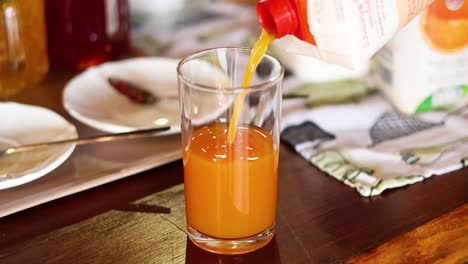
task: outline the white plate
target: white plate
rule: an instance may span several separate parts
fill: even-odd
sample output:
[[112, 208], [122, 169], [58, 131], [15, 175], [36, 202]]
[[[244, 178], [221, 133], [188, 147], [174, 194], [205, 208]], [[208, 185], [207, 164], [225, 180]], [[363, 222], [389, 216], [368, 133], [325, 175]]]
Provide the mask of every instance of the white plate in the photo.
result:
[[[31, 144], [40, 142], [62, 140], [76, 138], [77, 136], [76, 128], [59, 115], [53, 111], [40, 107], [14, 103], [0, 103], [0, 148], [4, 148], [16, 145]], [[4, 189], [9, 188], [27, 183], [43, 176], [55, 169], [67, 159], [73, 151], [75, 146], [74, 144], [61, 146], [51, 147], [8, 155], [0, 158], [0, 189]]]
[[[180, 113], [178, 97], [177, 68], [178, 60], [165, 58], [152, 58], [124, 59], [118, 62], [111, 62], [90, 68], [74, 78], [66, 85], [63, 95], [64, 108], [76, 119], [98, 130], [113, 133], [118, 133], [169, 125], [172, 129], [159, 135], [175, 134], [180, 132]], [[114, 77], [131, 82], [161, 98], [157, 103], [150, 105], [143, 105], [132, 102], [124, 95], [114, 89], [106, 80], [110, 77]], [[213, 94], [216, 98], [210, 99], [208, 95], [202, 98], [198, 98], [196, 102], [191, 102], [194, 106], [203, 104], [204, 113], [197, 113], [201, 116], [199, 123], [209, 121], [224, 111], [232, 100], [231, 96], [222, 96]], [[201, 77], [207, 83], [218, 83], [220, 78], [225, 78], [224, 73], [213, 74], [214, 70], [210, 65], [201, 63], [200, 67]], [[219, 106], [220, 99], [227, 101]]]
[[[178, 61], [173, 59], [159, 58], [140, 58], [124, 60], [119, 62], [109, 62], [89, 69], [74, 78], [66, 85], [63, 95], [64, 108], [76, 119], [92, 127], [105, 132], [116, 133], [161, 126], [171, 126], [170, 130], [163, 134], [172, 134], [180, 132], [180, 119], [176, 69]], [[110, 76], [131, 82], [161, 98], [160, 102], [150, 105], [141, 105], [133, 102], [110, 86], [107, 80]]]

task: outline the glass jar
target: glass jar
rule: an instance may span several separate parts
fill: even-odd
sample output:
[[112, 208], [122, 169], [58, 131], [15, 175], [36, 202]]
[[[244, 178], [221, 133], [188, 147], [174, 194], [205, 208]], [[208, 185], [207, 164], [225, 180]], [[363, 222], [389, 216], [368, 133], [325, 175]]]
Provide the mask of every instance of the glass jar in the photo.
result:
[[126, 53], [129, 49], [129, 9], [127, 0], [46, 0], [46, 10], [48, 37], [49, 55], [52, 66], [75, 68], [81, 69], [98, 64]]
[[25, 87], [34, 85], [40, 82], [46, 75], [49, 67], [47, 55], [46, 35], [44, 13], [44, 2], [40, 0], [4, 0], [0, 2], [0, 98], [6, 98], [21, 91]]

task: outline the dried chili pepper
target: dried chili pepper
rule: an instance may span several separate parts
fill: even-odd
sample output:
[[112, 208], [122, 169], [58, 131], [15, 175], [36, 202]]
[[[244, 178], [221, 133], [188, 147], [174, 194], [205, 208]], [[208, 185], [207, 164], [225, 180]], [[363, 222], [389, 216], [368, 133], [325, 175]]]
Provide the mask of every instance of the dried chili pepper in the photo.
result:
[[148, 105], [157, 102], [159, 98], [158, 98], [151, 93], [147, 91], [128, 81], [113, 77], [108, 77], [108, 83], [119, 92], [124, 95], [132, 101], [139, 104], [143, 104]]

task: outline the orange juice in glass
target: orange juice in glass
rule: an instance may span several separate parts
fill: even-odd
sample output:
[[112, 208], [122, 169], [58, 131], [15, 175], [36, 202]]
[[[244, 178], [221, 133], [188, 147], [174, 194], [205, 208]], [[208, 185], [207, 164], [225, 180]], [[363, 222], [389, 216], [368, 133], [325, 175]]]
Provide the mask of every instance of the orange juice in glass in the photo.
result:
[[[250, 87], [240, 87], [251, 50], [238, 48], [217, 48], [200, 52], [186, 58], [180, 62], [178, 69], [182, 119], [182, 139], [187, 222], [189, 238], [198, 246], [212, 252], [226, 254], [237, 254], [249, 252], [261, 248], [273, 238], [276, 210], [279, 145], [279, 129], [283, 67], [276, 59], [268, 55], [264, 56], [254, 75]], [[228, 140], [229, 125], [233, 114], [234, 103], [240, 94], [244, 97], [233, 140]]]

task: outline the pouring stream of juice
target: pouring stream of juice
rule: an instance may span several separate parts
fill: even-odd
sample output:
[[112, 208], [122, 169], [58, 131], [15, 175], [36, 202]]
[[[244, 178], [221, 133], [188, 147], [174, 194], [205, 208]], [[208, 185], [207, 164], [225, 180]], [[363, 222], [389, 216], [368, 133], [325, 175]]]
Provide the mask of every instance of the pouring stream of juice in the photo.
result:
[[[241, 85], [244, 88], [249, 86], [254, 75], [257, 67], [266, 52], [267, 48], [274, 38], [274, 36], [269, 34], [264, 30], [263, 30], [259, 38], [255, 44], [251, 52], [244, 75]], [[247, 91], [241, 91], [236, 97], [234, 102], [233, 111], [231, 119], [229, 126], [227, 138], [229, 145], [233, 142], [236, 134], [236, 130], [242, 110], [245, 98]]]

